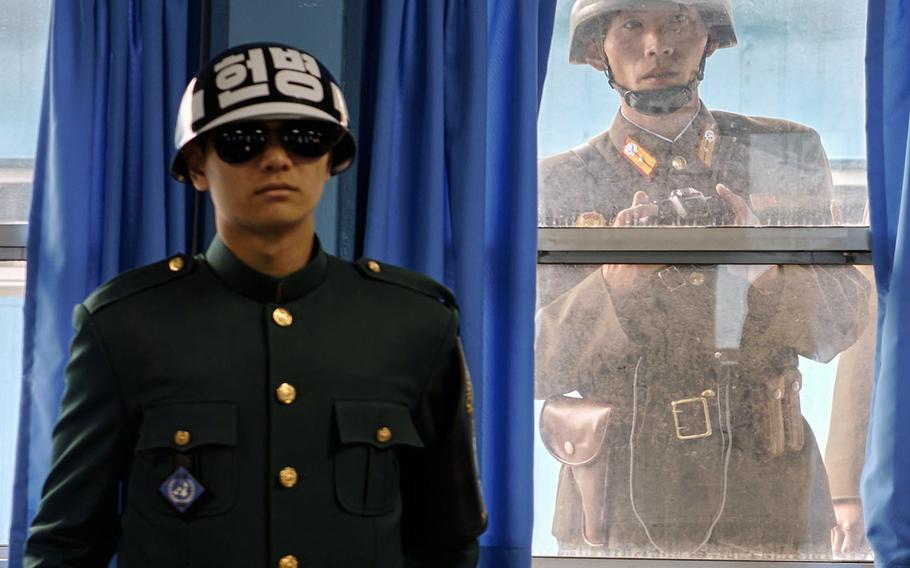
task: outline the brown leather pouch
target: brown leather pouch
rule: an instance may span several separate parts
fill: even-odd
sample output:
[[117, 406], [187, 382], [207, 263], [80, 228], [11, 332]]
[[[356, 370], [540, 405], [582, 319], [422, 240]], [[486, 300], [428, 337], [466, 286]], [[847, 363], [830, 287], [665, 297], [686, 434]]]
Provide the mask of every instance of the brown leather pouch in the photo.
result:
[[779, 456], [785, 452], [797, 452], [802, 449], [805, 441], [805, 435], [799, 397], [801, 386], [801, 375], [798, 369], [791, 368], [778, 375], [771, 376], [765, 380], [765, 388], [753, 403], [753, 425], [759, 449], [763, 455], [773, 458]]
[[774, 375], [766, 379], [764, 392], [758, 395], [753, 412], [756, 419], [755, 428], [760, 450], [765, 455], [772, 458], [780, 456], [784, 452], [785, 440], [782, 398], [783, 396], [784, 379], [782, 375]]
[[610, 418], [613, 408], [612, 404], [594, 400], [553, 395], [544, 402], [540, 420], [540, 433], [544, 445], [553, 457], [570, 469], [579, 491], [584, 517], [583, 539], [592, 546], [600, 546], [606, 541], [605, 534], [606, 491], [608, 468], [607, 450], [605, 444]]

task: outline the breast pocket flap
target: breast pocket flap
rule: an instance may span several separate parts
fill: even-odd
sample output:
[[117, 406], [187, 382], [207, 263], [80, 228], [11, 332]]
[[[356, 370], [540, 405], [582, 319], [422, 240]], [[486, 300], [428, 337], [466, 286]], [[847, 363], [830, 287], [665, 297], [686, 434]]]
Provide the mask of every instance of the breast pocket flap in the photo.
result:
[[335, 412], [339, 436], [341, 444], [365, 444], [381, 449], [397, 445], [405, 445], [415, 447], [423, 447], [423, 443], [415, 427], [407, 406], [394, 403], [358, 400], [335, 400]]
[[237, 434], [237, 414], [236, 405], [232, 403], [182, 403], [157, 406], [146, 410], [136, 448], [138, 451], [159, 448], [163, 448], [181, 451], [189, 451], [199, 446], [212, 445], [235, 446]]

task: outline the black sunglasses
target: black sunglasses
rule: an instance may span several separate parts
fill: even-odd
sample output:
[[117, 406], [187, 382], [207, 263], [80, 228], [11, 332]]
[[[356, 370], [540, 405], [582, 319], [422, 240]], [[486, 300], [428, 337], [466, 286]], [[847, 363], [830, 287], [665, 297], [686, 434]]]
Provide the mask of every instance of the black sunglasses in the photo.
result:
[[[261, 153], [267, 145], [272, 131], [264, 122], [240, 122], [221, 127], [213, 131], [210, 135], [217, 155], [226, 163], [239, 164], [249, 161]], [[300, 157], [315, 158], [325, 154], [340, 141], [344, 133], [340, 126], [326, 122], [302, 121], [283, 121], [276, 130], [282, 146], [288, 151]]]

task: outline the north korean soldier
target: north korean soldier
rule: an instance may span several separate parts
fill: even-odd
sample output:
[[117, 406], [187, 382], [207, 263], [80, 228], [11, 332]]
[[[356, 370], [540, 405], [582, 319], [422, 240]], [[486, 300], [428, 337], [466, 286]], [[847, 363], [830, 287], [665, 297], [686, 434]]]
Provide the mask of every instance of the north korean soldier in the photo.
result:
[[[835, 517], [824, 465], [814, 437], [801, 412], [799, 356], [826, 363], [854, 342], [867, 323], [868, 281], [852, 268], [800, 266], [609, 265], [582, 274], [570, 267], [539, 286], [536, 397], [545, 401], [539, 425], [545, 446], [562, 465], [553, 528], [562, 554], [588, 555], [762, 558], [771, 555], [829, 558]], [[708, 58], [718, 50], [737, 45], [730, 0], [576, 0], [570, 19], [570, 64], [586, 64], [603, 73], [620, 98], [620, 109], [608, 130], [579, 146], [539, 162], [540, 223], [545, 226], [606, 227], [610, 226], [831, 225], [831, 173], [817, 132], [793, 122], [708, 110], [698, 95]]]
[[179, 110], [173, 175], [212, 197], [218, 233], [204, 254], [179, 255], [111, 279], [74, 309], [75, 332], [60, 416], [54, 434], [53, 462], [27, 543], [25, 567], [100, 567], [116, 552], [120, 567], [211, 566], [250, 567], [475, 566], [486, 517], [480, 494], [474, 450], [471, 387], [459, 339], [458, 309], [449, 290], [424, 276], [370, 259], [348, 262], [326, 254], [314, 232], [314, 211], [328, 179], [350, 167], [356, 151], [342, 91], [328, 70], [310, 54], [286, 45], [249, 43], [217, 55], [188, 85]]

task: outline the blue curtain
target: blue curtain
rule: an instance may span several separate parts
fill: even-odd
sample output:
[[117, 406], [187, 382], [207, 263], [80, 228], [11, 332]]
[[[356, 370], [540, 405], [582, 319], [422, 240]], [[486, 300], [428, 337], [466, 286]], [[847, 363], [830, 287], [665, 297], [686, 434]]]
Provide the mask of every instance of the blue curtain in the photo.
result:
[[867, 60], [867, 109], [868, 163], [873, 255], [879, 298], [879, 316], [878, 357], [862, 490], [868, 538], [875, 552], [877, 566], [888, 567], [910, 566], [910, 423], [906, 419], [910, 396], [910, 291], [910, 196], [908, 126], [910, 119], [910, 0], [869, 0]]
[[555, 0], [392, 0], [368, 4], [361, 134], [360, 185], [368, 187], [364, 254], [429, 274], [455, 289], [461, 309], [462, 335], [474, 379], [481, 474], [491, 525], [481, 541], [483, 566], [529, 566], [532, 523], [533, 370], [533, 322], [536, 270], [536, 119], [555, 13]]
[[72, 307], [86, 297], [96, 286], [124, 270], [165, 257], [169, 253], [187, 249], [188, 196], [182, 185], [172, 181], [168, 173], [178, 101], [198, 54], [197, 32], [199, 3], [188, 0], [147, 1], [137, 0], [59, 0], [53, 5], [29, 229], [23, 365], [24, 369], [10, 545], [10, 568], [20, 567], [23, 545], [50, 462], [51, 438], [63, 385], [63, 369], [68, 357]]

